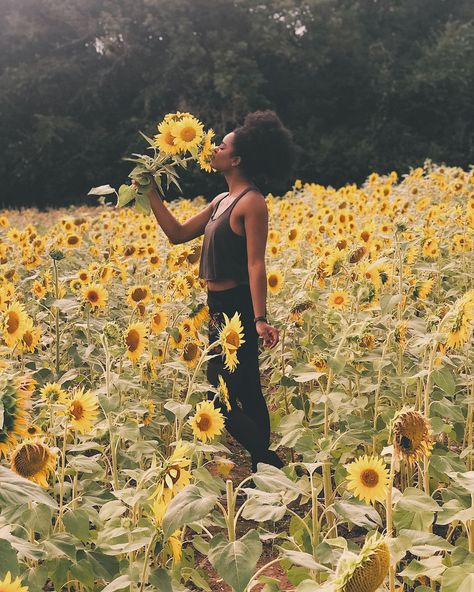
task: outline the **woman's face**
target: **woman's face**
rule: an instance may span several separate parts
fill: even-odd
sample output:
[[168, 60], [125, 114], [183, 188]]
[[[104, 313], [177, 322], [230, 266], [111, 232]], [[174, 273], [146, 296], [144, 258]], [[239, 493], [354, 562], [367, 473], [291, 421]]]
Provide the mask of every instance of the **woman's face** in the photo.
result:
[[237, 156], [233, 156], [233, 150], [234, 132], [230, 132], [224, 136], [220, 144], [215, 150], [211, 160], [211, 165], [218, 171], [225, 172], [237, 166], [241, 158]]

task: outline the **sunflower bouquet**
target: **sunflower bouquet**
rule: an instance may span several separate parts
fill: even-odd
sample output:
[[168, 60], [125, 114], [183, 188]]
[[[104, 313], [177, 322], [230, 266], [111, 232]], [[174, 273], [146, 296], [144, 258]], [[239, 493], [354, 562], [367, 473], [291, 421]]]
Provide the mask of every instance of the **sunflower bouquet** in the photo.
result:
[[137, 210], [142, 213], [149, 214], [151, 210], [146, 194], [154, 183], [162, 195], [164, 180], [168, 190], [172, 182], [181, 190], [178, 180], [177, 167], [186, 168], [189, 161], [196, 161], [202, 170], [209, 172], [213, 171], [210, 161], [216, 146], [211, 142], [216, 133], [211, 129], [205, 131], [202, 123], [190, 113], [179, 111], [175, 113], [168, 113], [161, 122], [157, 124], [158, 133], [152, 138], [140, 132], [153, 151], [153, 155], [132, 153], [132, 157], [123, 158], [136, 164], [128, 176], [137, 183], [132, 185], [122, 184], [118, 191], [107, 185], [92, 188], [88, 195], [105, 195], [116, 192], [117, 198], [117, 207], [124, 206], [134, 200]]

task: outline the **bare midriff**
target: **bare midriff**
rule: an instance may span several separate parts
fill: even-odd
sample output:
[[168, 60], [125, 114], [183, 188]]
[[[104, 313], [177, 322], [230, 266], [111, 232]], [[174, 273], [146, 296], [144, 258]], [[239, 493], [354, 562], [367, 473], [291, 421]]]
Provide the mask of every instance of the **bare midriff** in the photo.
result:
[[213, 281], [207, 280], [207, 285], [209, 290], [223, 290], [232, 288], [240, 284], [242, 282], [239, 282], [233, 279], [228, 279], [224, 280], [218, 281]]

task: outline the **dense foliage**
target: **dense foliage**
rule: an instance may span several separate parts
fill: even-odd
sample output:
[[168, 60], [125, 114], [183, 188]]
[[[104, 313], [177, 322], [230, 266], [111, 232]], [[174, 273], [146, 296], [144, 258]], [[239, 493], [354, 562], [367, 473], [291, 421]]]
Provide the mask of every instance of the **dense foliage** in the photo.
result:
[[[362, 182], [371, 170], [403, 172], [427, 159], [465, 167], [474, 160], [474, 124], [471, 113], [474, 96], [474, 4], [468, 0], [364, 0], [271, 0], [120, 0], [2, 0], [0, 7], [0, 124], [2, 139], [0, 158], [1, 204], [5, 206], [59, 204], [81, 200], [91, 186], [109, 182], [117, 187], [125, 178], [130, 167], [120, 158], [142, 147], [142, 139], [137, 132], [156, 133], [155, 123], [168, 111], [191, 111], [222, 134], [234, 128], [250, 110], [274, 108], [293, 133], [301, 149], [296, 175], [303, 179], [339, 186], [348, 181]], [[222, 179], [194, 170], [183, 181], [183, 189], [189, 197], [222, 191]]]

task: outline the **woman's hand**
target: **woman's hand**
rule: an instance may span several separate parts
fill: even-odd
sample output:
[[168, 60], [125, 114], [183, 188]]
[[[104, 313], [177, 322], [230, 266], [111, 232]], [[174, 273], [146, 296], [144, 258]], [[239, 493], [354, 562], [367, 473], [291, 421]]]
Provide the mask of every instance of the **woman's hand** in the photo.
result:
[[278, 329], [263, 321], [257, 321], [256, 328], [258, 335], [264, 339], [264, 343], [265, 347], [273, 348], [278, 342], [279, 340], [279, 333]]
[[[159, 195], [157, 191], [157, 187], [155, 182], [152, 182], [146, 192], [147, 197], [152, 198], [150, 197], [155, 196], [159, 197]], [[131, 185], [137, 190], [141, 187], [139, 183], [135, 180], [132, 180]]]

